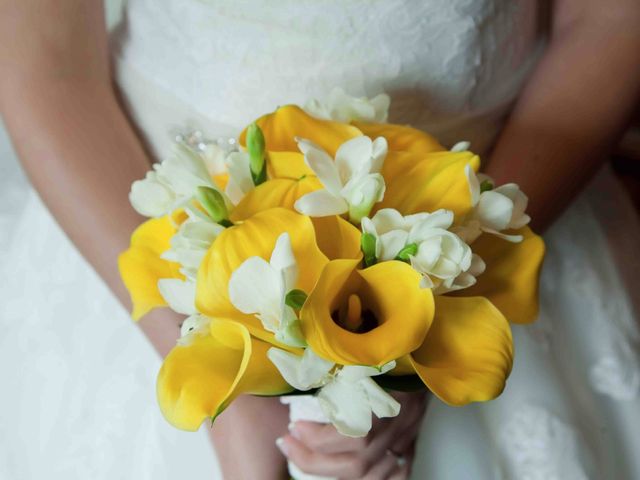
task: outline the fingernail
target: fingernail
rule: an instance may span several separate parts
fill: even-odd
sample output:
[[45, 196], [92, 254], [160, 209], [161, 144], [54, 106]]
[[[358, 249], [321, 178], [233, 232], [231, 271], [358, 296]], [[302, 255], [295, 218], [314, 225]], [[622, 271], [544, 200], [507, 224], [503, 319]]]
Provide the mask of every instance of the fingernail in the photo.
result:
[[294, 422], [290, 422], [288, 425], [288, 429], [291, 435], [295, 438], [299, 440], [300, 439], [299, 434], [296, 429], [296, 425]]
[[277, 438], [275, 443], [278, 448], [285, 456], [287, 455], [286, 446], [285, 441], [284, 443], [284, 438], [280, 437], [281, 438]]

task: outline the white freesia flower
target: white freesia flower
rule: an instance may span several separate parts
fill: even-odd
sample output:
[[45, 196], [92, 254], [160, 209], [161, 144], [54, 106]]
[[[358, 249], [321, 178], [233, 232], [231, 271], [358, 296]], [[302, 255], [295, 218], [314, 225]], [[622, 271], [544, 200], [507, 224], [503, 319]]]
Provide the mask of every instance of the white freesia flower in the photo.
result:
[[353, 121], [374, 122], [383, 123], [387, 121], [390, 102], [390, 97], [386, 94], [380, 94], [370, 99], [365, 97], [354, 97], [347, 94], [340, 88], [335, 88], [330, 93], [325, 103], [315, 99], [313, 99], [305, 104], [304, 109], [310, 114], [318, 118], [333, 120], [339, 122], [348, 123]]
[[438, 295], [453, 291], [470, 287], [477, 282], [477, 277], [485, 272], [486, 264], [478, 254], [472, 254], [470, 266], [467, 270], [462, 272], [452, 280], [446, 282], [442, 282], [433, 289], [434, 294]]
[[226, 157], [225, 162], [229, 177], [225, 192], [233, 204], [237, 205], [244, 197], [247, 194], [255, 188], [254, 182], [251, 173], [249, 155], [247, 152], [232, 152]]
[[380, 261], [394, 260], [403, 252], [404, 260], [408, 259], [415, 270], [422, 274], [421, 287], [426, 288], [433, 288], [436, 294], [468, 287], [475, 283], [475, 277], [484, 271], [484, 262], [477, 256], [473, 255], [470, 248], [459, 236], [448, 230], [452, 225], [454, 218], [452, 211], [441, 210], [431, 213], [422, 213], [404, 216], [395, 209], [381, 209], [371, 218], [362, 218], [362, 231], [373, 235], [376, 240], [376, 258]]
[[229, 283], [229, 297], [232, 304], [240, 311], [247, 314], [253, 314], [261, 321], [264, 328], [269, 331], [274, 333], [277, 340], [292, 346], [305, 346], [300, 327], [300, 323], [293, 308], [285, 303], [286, 295], [295, 288], [298, 275], [298, 269], [295, 257], [292, 250], [289, 234], [285, 232], [279, 236], [269, 262], [257, 256], [247, 259], [232, 273]]
[[459, 237], [452, 232], [441, 228], [425, 226], [421, 228], [418, 226], [413, 237], [410, 233], [409, 243], [415, 243], [418, 247], [416, 254], [410, 257], [410, 263], [415, 270], [422, 274], [421, 287], [426, 288], [437, 288], [438, 292], [446, 291], [454, 289], [455, 280], [464, 272], [468, 271], [471, 266], [472, 254], [470, 247]]
[[376, 258], [381, 261], [386, 261], [395, 259], [399, 252], [406, 246], [410, 231], [418, 222], [431, 218], [431, 224], [436, 225], [445, 225], [440, 228], [447, 228], [450, 224], [448, 216], [432, 215], [425, 213], [420, 213], [412, 215], [403, 216], [400, 212], [394, 209], [387, 208], [379, 210], [372, 218], [366, 217], [362, 219], [362, 228], [364, 232], [372, 234], [376, 239]]
[[306, 348], [304, 354], [301, 356], [272, 347], [268, 353], [268, 357], [276, 366], [287, 383], [298, 390], [305, 391], [319, 387], [318, 399], [323, 412], [341, 434], [354, 437], [362, 437], [368, 433], [372, 425], [372, 413], [381, 418], [397, 416], [400, 410], [400, 404], [375, 382], [371, 377], [386, 373], [395, 367], [395, 361], [390, 362], [379, 369], [365, 366], [338, 366], [317, 356], [310, 348]]
[[158, 282], [158, 290], [171, 309], [178, 313], [188, 315], [192, 315], [198, 313], [195, 306], [196, 286], [195, 281], [189, 280], [183, 280], [173, 278], [169, 279], [160, 279]]
[[181, 338], [178, 339], [178, 344], [186, 346], [191, 343], [193, 336], [206, 333], [210, 323], [208, 318], [198, 313], [195, 306], [196, 286], [196, 281], [175, 279], [162, 279], [158, 281], [158, 288], [161, 294], [171, 309], [180, 314], [189, 315], [184, 321], [181, 326]]
[[152, 170], [146, 173], [145, 179], [136, 181], [132, 184], [129, 196], [130, 202], [135, 210], [140, 214], [149, 217], [160, 217], [171, 211], [176, 202], [177, 197], [171, 188], [160, 179], [156, 171]]
[[171, 309], [175, 312], [189, 316], [183, 322], [181, 326], [181, 336], [177, 341], [178, 345], [186, 346], [191, 343], [195, 335], [207, 334], [210, 323], [210, 319], [198, 312], [195, 306], [196, 286], [196, 282], [191, 280], [169, 279], [162, 279], [158, 281], [158, 288], [161, 294]]
[[171, 248], [160, 256], [164, 259], [176, 262], [181, 265], [181, 273], [194, 281], [197, 275], [197, 271], [205, 254], [218, 235], [226, 228], [214, 222], [207, 216], [192, 210], [188, 210], [189, 218], [183, 222], [176, 233], [171, 240]]
[[190, 344], [195, 336], [207, 334], [210, 326], [210, 320], [208, 317], [198, 314], [194, 314], [185, 319], [181, 326], [181, 336], [177, 341], [178, 345], [186, 346]]
[[314, 353], [311, 348], [306, 348], [302, 356], [273, 347], [268, 350], [267, 356], [276, 366], [286, 382], [294, 388], [301, 391], [307, 391], [314, 388], [318, 388], [331, 381], [331, 371], [335, 365], [334, 363], [323, 359]]
[[401, 406], [395, 399], [374, 381], [371, 377], [383, 374], [395, 368], [395, 360], [378, 369], [365, 366], [344, 366], [329, 383], [320, 389], [317, 396], [322, 409], [332, 423], [341, 434], [352, 437], [363, 437], [372, 429], [372, 414], [379, 418], [395, 417], [399, 414]]
[[[476, 175], [471, 167], [467, 166], [465, 170], [469, 184], [473, 208], [465, 219], [464, 223], [457, 231], [468, 243], [472, 243], [483, 232], [490, 233], [513, 242], [521, 242], [522, 236], [518, 235], [508, 235], [500, 232], [504, 230], [521, 228], [530, 222], [530, 217], [525, 213], [528, 202], [528, 198], [515, 183], [510, 183], [493, 189], [494, 183], [490, 177], [480, 174]], [[489, 187], [485, 190], [480, 186], [484, 184]]]
[[299, 148], [303, 152], [306, 164], [312, 169], [325, 188], [305, 195], [295, 202], [295, 209], [306, 215], [318, 217], [343, 214], [348, 212], [351, 221], [356, 223], [369, 214], [374, 204], [382, 200], [385, 189], [384, 179], [380, 173], [388, 150], [386, 139], [379, 137], [372, 141], [369, 137], [361, 136], [352, 139], [341, 145], [336, 153], [335, 161], [322, 149], [308, 140], [298, 139]]
[[129, 197], [132, 205], [140, 214], [153, 217], [159, 217], [170, 213], [177, 208], [187, 203], [194, 197], [197, 187], [202, 186], [215, 187], [208, 169], [203, 157], [184, 145], [177, 143], [173, 148], [171, 156], [162, 162], [153, 165], [154, 170], [147, 173], [145, 179], [136, 181], [132, 185]]
[[213, 143], [208, 143], [204, 146], [201, 154], [210, 176], [214, 176], [223, 174], [227, 172], [226, 159], [229, 152], [220, 146]]

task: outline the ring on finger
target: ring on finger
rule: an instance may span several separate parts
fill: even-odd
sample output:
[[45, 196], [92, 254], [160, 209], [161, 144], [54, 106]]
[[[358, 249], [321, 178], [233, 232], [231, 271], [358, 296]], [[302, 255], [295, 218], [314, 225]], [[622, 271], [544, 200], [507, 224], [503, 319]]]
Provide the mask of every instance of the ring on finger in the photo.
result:
[[394, 457], [395, 460], [398, 467], [403, 467], [406, 463], [406, 458], [401, 454], [389, 448], [390, 449], [387, 449], [385, 453], [390, 456]]

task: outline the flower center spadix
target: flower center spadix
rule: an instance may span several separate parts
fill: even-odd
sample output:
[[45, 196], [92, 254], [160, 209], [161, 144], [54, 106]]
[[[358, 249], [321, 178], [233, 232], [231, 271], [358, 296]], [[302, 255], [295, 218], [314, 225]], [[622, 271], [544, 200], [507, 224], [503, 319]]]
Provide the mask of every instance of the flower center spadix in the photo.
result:
[[360, 298], [357, 294], [350, 294], [346, 302], [337, 310], [332, 313], [332, 317], [335, 322], [346, 330], [357, 333], [365, 333], [371, 330], [377, 326], [378, 322], [374, 314], [368, 309], [363, 310], [362, 306], [362, 302]]

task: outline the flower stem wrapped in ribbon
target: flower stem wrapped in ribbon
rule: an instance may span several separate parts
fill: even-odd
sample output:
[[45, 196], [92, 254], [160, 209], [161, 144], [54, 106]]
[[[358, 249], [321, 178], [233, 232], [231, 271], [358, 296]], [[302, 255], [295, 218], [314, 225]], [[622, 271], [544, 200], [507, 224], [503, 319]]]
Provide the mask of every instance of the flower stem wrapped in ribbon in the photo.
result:
[[397, 416], [400, 406], [385, 388], [411, 379], [452, 406], [490, 400], [502, 392], [512, 367], [513, 351], [510, 323], [531, 323], [537, 314], [537, 285], [545, 244], [528, 227], [527, 198], [514, 183], [500, 186], [477, 172], [481, 162], [463, 143], [448, 151], [429, 135], [409, 127], [384, 123], [390, 98], [382, 94], [370, 101], [334, 91], [328, 103], [310, 101], [308, 111], [290, 104], [258, 119], [240, 134], [235, 151], [218, 151], [212, 142], [203, 151], [181, 144], [143, 180], [132, 185], [131, 199], [138, 212], [152, 217], [134, 232], [129, 249], [120, 256], [120, 271], [132, 298], [136, 320], [155, 307], [170, 307], [186, 316], [181, 339], [164, 361], [158, 377], [158, 402], [167, 420], [180, 429], [196, 430], [203, 421], [219, 415], [239, 394], [278, 395], [304, 392], [316, 394], [326, 416], [344, 435], [363, 436], [371, 429], [371, 417]]

